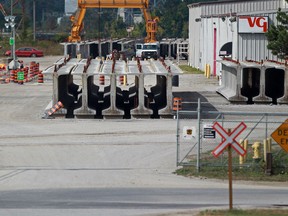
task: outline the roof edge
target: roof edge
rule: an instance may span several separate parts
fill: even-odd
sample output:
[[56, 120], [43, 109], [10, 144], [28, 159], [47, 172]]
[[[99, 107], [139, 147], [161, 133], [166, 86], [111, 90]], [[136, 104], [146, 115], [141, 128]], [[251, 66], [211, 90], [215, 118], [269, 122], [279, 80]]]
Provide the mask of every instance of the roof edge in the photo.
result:
[[217, 0], [219, 1], [215, 0], [213, 1], [205, 2], [201, 2], [189, 4], [186, 6], [189, 8], [198, 7], [204, 5], [214, 4], [225, 3], [241, 2], [247, 2], [260, 1], [258, 0]]

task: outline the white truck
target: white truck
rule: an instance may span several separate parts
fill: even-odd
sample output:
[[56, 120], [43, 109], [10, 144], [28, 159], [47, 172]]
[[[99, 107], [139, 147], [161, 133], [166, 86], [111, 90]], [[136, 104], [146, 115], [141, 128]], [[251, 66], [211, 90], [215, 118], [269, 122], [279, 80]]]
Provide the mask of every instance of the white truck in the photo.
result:
[[143, 46], [143, 43], [136, 43], [135, 45], [136, 53], [136, 57], [141, 58]]
[[160, 46], [159, 42], [156, 42], [152, 43], [145, 43], [142, 45], [142, 49], [137, 49], [137, 46], [136, 49], [136, 57], [143, 59], [141, 60], [148, 59], [152, 58], [156, 60], [159, 58], [160, 54]]

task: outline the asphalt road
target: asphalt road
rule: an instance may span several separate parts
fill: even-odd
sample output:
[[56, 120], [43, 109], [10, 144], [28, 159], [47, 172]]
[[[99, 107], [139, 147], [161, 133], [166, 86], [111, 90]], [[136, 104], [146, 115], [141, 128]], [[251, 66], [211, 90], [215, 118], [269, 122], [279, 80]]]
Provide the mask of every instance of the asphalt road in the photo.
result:
[[[166, 213], [185, 212], [190, 215], [203, 208], [228, 208], [228, 182], [198, 178], [187, 178], [173, 174], [176, 168], [176, 121], [172, 119], [131, 119], [127, 120], [117, 119], [102, 120], [92, 119], [40, 119], [52, 97], [52, 84], [50, 79], [44, 79], [44, 84], [39, 84], [35, 82], [20, 85], [12, 83], [8, 84], [0, 84], [0, 199], [0, 215], [42, 216], [51, 215], [63, 216], [90, 215], [107, 215], [111, 216], [128, 215], [158, 215]], [[282, 184], [241, 182], [234, 182], [234, 206], [244, 208], [259, 207], [288, 206], [287, 198], [288, 190], [287, 183]], [[217, 80], [210, 80], [205, 82], [201, 75], [186, 75], [180, 79], [180, 87], [174, 91], [192, 91], [202, 96], [215, 108], [221, 110], [251, 110], [251, 106], [233, 106], [214, 92], [217, 87]], [[27, 65], [31, 61], [39, 62], [42, 69], [47, 68], [60, 57], [28, 58], [23, 60]], [[287, 111], [287, 106], [280, 106], [260, 105], [253, 108], [261, 110]]]
[[[88, 188], [84, 189], [64, 189], [30, 190], [2, 192], [0, 199], [1, 204], [0, 209], [0, 213], [6, 212], [13, 216], [17, 212], [24, 216], [29, 209], [29, 213], [33, 209], [37, 212], [54, 212], [53, 215], [57, 212], [63, 212], [55, 215], [78, 215], [82, 211], [81, 215], [86, 215], [85, 211], [93, 215], [101, 216], [112, 215], [141, 215], [148, 213], [174, 211], [188, 211], [193, 212], [193, 209], [197, 210], [200, 208], [227, 208], [227, 194], [225, 189], [213, 188], [158, 188]], [[267, 189], [236, 189], [234, 201], [237, 203], [237, 207], [246, 206], [251, 206], [251, 201], [258, 206], [272, 206], [276, 207], [281, 205], [287, 196], [287, 190]], [[65, 211], [70, 212], [78, 212], [77, 214], [65, 213]], [[47, 214], [39, 214], [34, 213], [33, 215], [49, 215]], [[269, 198], [271, 202], [267, 202]]]

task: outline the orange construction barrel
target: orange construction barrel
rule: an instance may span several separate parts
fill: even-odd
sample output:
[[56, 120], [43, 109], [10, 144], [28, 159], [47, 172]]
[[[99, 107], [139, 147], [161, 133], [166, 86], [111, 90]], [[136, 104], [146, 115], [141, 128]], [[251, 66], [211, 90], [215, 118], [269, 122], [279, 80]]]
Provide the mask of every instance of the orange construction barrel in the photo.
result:
[[173, 100], [173, 111], [182, 110], [182, 99], [179, 97], [174, 97]]
[[38, 83], [44, 83], [44, 75], [40, 72], [38, 75]]
[[99, 78], [99, 84], [101, 85], [105, 85], [105, 76], [104, 75], [100, 75]]

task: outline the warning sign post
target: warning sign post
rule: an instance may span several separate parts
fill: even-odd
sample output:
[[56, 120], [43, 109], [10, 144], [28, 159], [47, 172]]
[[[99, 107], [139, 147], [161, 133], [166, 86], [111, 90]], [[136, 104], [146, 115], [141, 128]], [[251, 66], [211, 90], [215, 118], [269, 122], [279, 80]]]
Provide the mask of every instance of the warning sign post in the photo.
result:
[[242, 157], [246, 154], [246, 150], [242, 148], [242, 147], [236, 140], [237, 137], [245, 130], [247, 126], [244, 122], [241, 122], [231, 133], [231, 129], [226, 130], [217, 122], [215, 122], [213, 126], [217, 133], [219, 133], [223, 140], [214, 150], [213, 152], [212, 152], [215, 157], [218, 157], [228, 146], [228, 168], [229, 188], [229, 209], [232, 210], [233, 208], [233, 199], [232, 178], [232, 148], [238, 152]]

